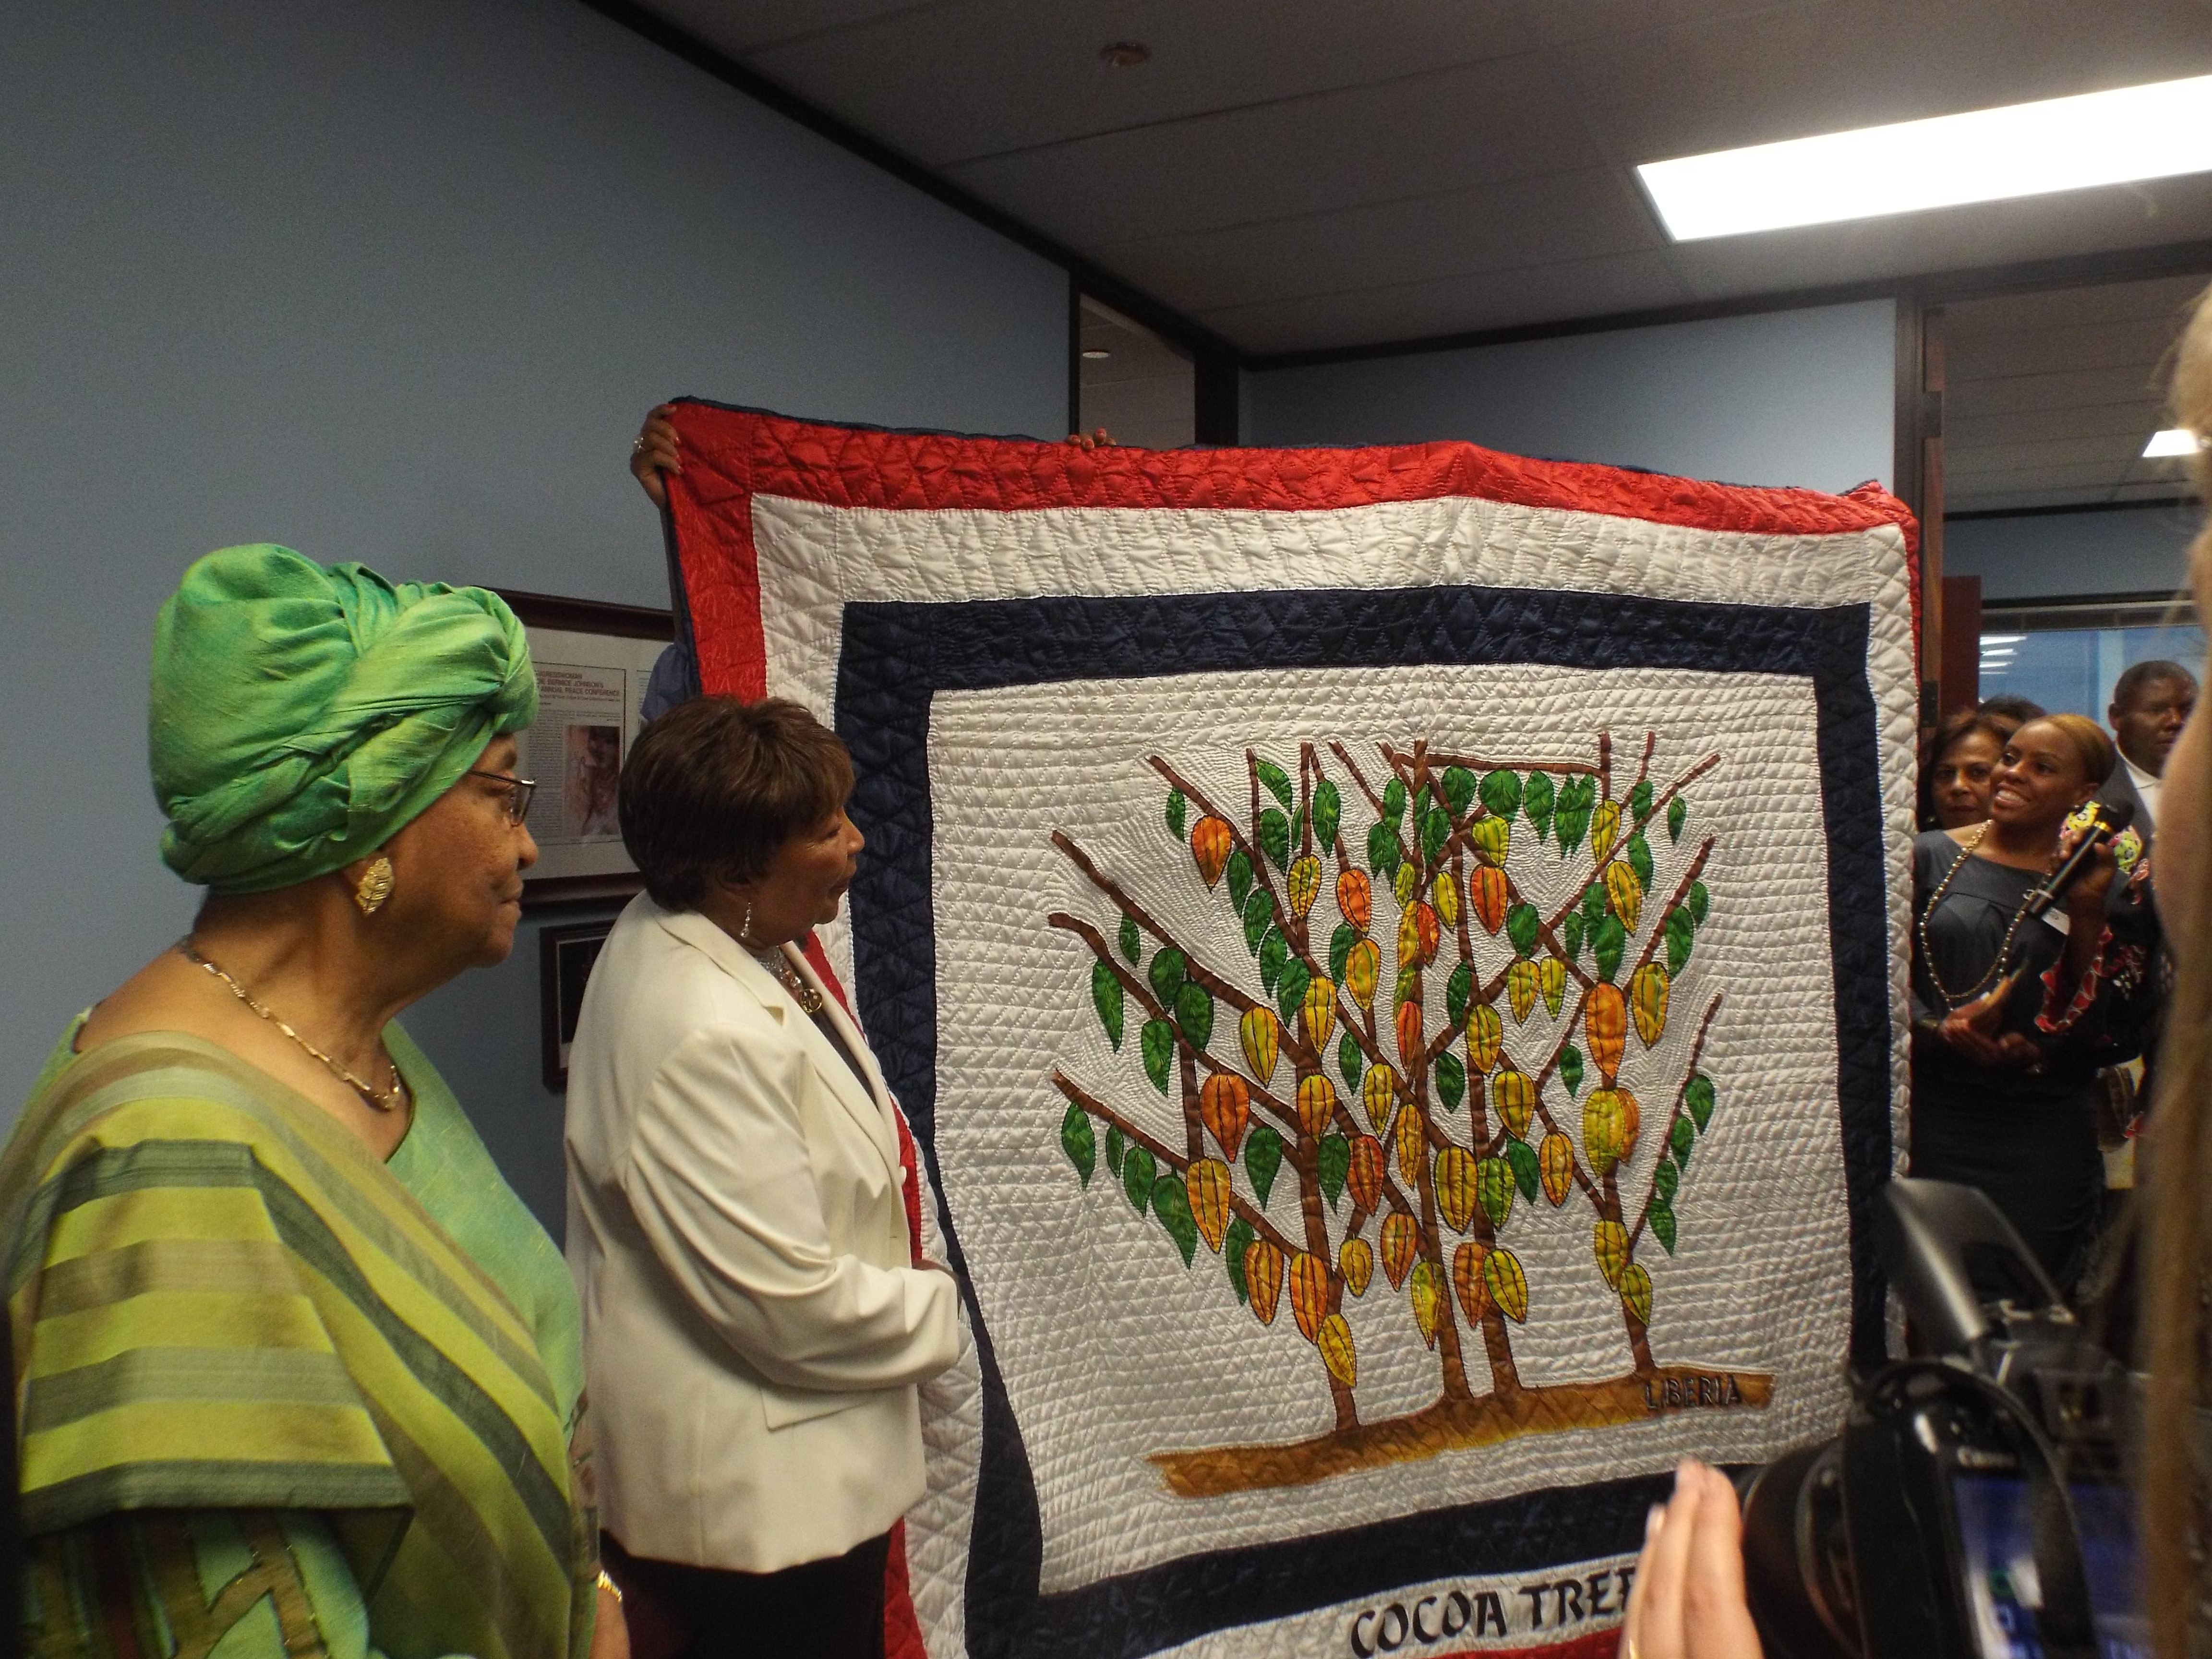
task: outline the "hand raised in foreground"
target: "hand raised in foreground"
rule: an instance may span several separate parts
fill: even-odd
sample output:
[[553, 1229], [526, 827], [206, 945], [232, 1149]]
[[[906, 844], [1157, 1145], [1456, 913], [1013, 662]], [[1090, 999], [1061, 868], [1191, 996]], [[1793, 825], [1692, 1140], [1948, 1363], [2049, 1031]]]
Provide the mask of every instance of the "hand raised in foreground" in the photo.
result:
[[1091, 434], [1070, 433], [1066, 440], [1066, 443], [1086, 451], [1104, 447], [1118, 447], [1105, 428], [1101, 426]]
[[1726, 1476], [1693, 1459], [1678, 1465], [1672, 1500], [1650, 1510], [1624, 1628], [1621, 1659], [1761, 1659], [1761, 1648], [1748, 1611], [1741, 1549], [1741, 1525], [1735, 1489]]
[[666, 505], [665, 481], [662, 474], [682, 472], [676, 431], [670, 416], [673, 405], [665, 404], [650, 410], [631, 450], [629, 467], [656, 507]]

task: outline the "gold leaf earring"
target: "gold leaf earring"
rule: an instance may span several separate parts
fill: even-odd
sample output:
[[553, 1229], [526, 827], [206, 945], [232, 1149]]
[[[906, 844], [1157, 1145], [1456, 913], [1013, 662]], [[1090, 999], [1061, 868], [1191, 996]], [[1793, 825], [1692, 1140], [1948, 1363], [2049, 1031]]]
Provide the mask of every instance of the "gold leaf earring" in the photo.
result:
[[388, 857], [380, 854], [369, 865], [355, 889], [354, 896], [356, 903], [364, 915], [373, 915], [388, 900], [395, 884], [394, 869]]

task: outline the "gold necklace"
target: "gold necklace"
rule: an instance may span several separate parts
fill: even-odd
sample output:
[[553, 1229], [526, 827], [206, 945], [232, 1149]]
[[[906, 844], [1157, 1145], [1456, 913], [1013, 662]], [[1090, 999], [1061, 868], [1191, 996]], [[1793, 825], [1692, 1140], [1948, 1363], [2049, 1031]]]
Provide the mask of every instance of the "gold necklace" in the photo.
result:
[[1985, 837], [1990, 824], [1986, 820], [1978, 830], [1972, 840], [1961, 844], [1960, 852], [1919, 916], [1917, 930], [1922, 957], [1931, 988], [1944, 1000], [1948, 1010], [1955, 1010], [1978, 994], [1996, 975], [2008, 957], [2016, 933], [2025, 916], [2028, 899], [2033, 897], [2033, 887], [2013, 915], [1997, 952], [1989, 969], [1966, 992], [1954, 994], [1941, 981], [1928, 937], [1928, 921], [1942, 902], [1954, 876]]
[[799, 975], [780, 948], [764, 953], [748, 946], [749, 951], [761, 966], [775, 975], [804, 1012], [811, 1016], [819, 1012], [823, 1006], [823, 997]]
[[218, 964], [198, 951], [187, 938], [178, 945], [179, 953], [220, 981], [240, 1001], [320, 1063], [376, 1109], [386, 1113], [398, 1110], [407, 1103], [406, 1087], [395, 1063], [386, 1058], [392, 1073], [393, 1087], [388, 1091], [380, 1091], [301, 1036], [292, 1026], [249, 994], [243, 987]]

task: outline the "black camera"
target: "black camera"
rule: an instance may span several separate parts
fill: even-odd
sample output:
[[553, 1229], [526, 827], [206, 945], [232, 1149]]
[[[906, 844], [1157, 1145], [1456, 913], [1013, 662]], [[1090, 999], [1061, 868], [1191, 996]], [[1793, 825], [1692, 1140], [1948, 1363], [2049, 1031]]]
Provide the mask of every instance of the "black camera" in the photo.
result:
[[1952, 1183], [1900, 1179], [1887, 1184], [1877, 1227], [1878, 1253], [1907, 1317], [1911, 1354], [1859, 1382], [1842, 1434], [1738, 1477], [1744, 1497], [1746, 1574], [1752, 1610], [1770, 1659], [2148, 1659], [2151, 1650], [2139, 1581], [2134, 1499], [2124, 1465], [2132, 1399], [2128, 1373], [2087, 1336], [2010, 1224], [1980, 1190]]

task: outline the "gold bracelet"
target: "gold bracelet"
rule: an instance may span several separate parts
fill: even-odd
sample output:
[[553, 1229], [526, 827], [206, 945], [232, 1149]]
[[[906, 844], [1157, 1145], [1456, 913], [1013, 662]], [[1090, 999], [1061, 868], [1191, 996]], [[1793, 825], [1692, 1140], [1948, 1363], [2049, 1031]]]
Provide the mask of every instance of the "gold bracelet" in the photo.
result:
[[598, 1589], [612, 1595], [618, 1607], [623, 1602], [623, 1591], [603, 1568], [599, 1571], [596, 1582]]

